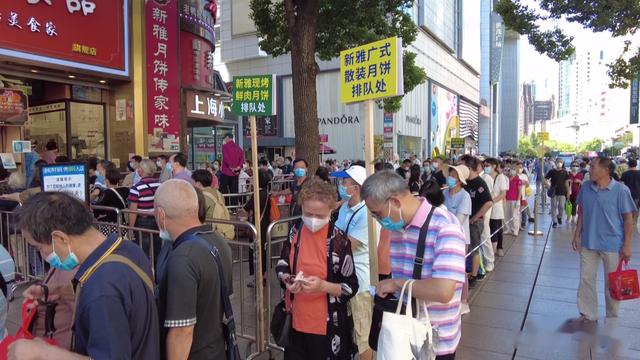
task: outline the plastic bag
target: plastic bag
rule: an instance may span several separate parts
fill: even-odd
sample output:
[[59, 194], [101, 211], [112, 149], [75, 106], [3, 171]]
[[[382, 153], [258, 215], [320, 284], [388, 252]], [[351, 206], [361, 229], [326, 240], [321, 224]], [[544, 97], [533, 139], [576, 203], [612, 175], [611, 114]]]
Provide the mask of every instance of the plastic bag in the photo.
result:
[[[29, 310], [28, 308], [30, 304], [35, 304], [35, 300], [23, 302], [22, 313], [22, 323], [15, 336], [9, 335], [0, 342], [0, 360], [6, 360], [7, 358], [9, 346], [14, 342], [21, 339], [26, 339], [30, 340], [35, 338], [30, 332], [29, 328], [34, 319], [37, 312], [37, 307], [35, 306]], [[49, 344], [52, 345], [58, 346], [58, 342], [56, 340], [49, 338], [42, 339]]]

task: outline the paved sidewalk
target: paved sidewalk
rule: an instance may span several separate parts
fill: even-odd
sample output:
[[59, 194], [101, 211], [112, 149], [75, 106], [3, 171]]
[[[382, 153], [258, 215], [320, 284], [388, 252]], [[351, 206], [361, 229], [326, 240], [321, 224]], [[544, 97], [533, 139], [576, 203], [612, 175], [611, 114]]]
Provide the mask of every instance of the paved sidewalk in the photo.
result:
[[[640, 359], [640, 300], [622, 302], [619, 319], [604, 319], [604, 283], [602, 265], [598, 273], [599, 308], [600, 318], [597, 323], [587, 324], [572, 321], [579, 316], [577, 308], [577, 290], [579, 282], [579, 255], [571, 250], [570, 245], [575, 225], [565, 223], [555, 229], [551, 228], [549, 215], [543, 214], [540, 229], [545, 234], [536, 238], [522, 231], [518, 237], [506, 236], [505, 256], [499, 259], [495, 270], [482, 281], [472, 293], [470, 301], [471, 313], [463, 317], [462, 338], [456, 359], [490, 360], [513, 359]], [[630, 266], [640, 269], [640, 244], [636, 240]]]

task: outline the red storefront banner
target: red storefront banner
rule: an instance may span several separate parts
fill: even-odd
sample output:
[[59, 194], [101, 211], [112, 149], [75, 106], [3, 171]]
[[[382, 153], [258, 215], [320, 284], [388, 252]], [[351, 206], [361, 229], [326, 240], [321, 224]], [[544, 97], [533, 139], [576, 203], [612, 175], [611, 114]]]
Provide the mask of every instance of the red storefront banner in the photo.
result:
[[210, 90], [214, 88], [214, 46], [203, 38], [186, 31], [181, 31], [180, 38], [181, 70], [182, 88], [193, 88], [203, 90]]
[[148, 0], [145, 9], [146, 23], [147, 107], [149, 146], [149, 152], [179, 152], [180, 118], [180, 90], [178, 62], [178, 39], [179, 35], [178, 24], [178, 0]]
[[0, 56], [12, 58], [19, 62], [41, 63], [64, 69], [88, 71], [121, 77], [129, 77], [129, 0], [1, 0], [0, 5]]

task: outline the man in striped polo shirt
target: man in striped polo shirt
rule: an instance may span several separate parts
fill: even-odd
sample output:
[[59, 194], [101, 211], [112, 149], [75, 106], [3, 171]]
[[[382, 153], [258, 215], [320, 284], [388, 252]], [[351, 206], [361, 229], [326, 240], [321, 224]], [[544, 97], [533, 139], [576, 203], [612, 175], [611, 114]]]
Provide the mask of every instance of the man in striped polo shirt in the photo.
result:
[[[426, 301], [432, 326], [438, 331], [439, 339], [436, 360], [449, 360], [455, 358], [455, 354], [461, 335], [460, 303], [462, 288], [465, 281], [465, 236], [456, 218], [445, 209], [435, 208], [428, 226], [420, 280], [414, 282], [413, 295], [417, 299]], [[381, 171], [367, 178], [362, 187], [361, 194], [370, 212], [380, 223], [382, 227], [390, 231], [390, 250], [392, 278], [380, 282], [377, 287], [377, 295], [384, 297], [390, 294], [398, 294], [406, 280], [412, 278], [420, 230], [425, 222], [432, 207], [425, 198], [413, 197], [405, 180], [391, 171]]]
[[[159, 230], [153, 215], [155, 192], [160, 185], [159, 180], [153, 177], [156, 170], [156, 166], [155, 162], [149, 159], [143, 159], [136, 170], [142, 179], [130, 188], [128, 199], [130, 211], [148, 212], [149, 216], [140, 215], [137, 213], [129, 213], [128, 224], [137, 228]], [[152, 236], [148, 234], [135, 232], [134, 234], [129, 233], [129, 238], [133, 238], [132, 235], [138, 236], [145, 254], [150, 257], [152, 261], [153, 266], [161, 247], [161, 241], [157, 235]], [[153, 242], [153, 253], [150, 248], [151, 239]]]

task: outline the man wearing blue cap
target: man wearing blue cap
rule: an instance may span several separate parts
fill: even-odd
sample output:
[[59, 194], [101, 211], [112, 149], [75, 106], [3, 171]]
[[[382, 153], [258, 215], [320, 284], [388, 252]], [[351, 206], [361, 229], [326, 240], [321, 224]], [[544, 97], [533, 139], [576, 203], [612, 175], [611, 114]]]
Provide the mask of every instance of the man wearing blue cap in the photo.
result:
[[365, 203], [361, 198], [360, 193], [361, 187], [366, 178], [366, 171], [364, 167], [355, 164], [346, 170], [332, 173], [334, 177], [342, 179], [339, 188], [340, 197], [344, 202], [339, 211], [338, 219], [334, 225], [346, 233], [351, 241], [355, 267], [359, 285], [359, 293], [351, 299], [351, 303], [356, 339], [361, 359], [366, 360], [371, 359], [372, 352], [369, 348], [368, 341], [372, 315], [372, 298], [370, 292], [370, 275], [368, 239], [368, 213]]

